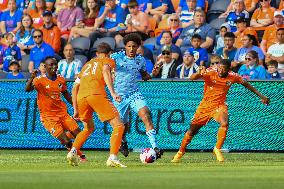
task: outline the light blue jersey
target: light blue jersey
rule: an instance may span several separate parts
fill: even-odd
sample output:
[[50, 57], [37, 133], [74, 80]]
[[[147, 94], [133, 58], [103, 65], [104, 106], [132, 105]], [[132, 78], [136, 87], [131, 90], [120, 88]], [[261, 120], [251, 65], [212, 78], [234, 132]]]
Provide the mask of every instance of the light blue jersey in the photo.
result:
[[116, 64], [114, 87], [117, 94], [121, 96], [127, 96], [132, 93], [138, 90], [137, 77], [140, 76], [140, 71], [142, 70], [146, 70], [146, 61], [143, 56], [138, 55], [134, 58], [131, 58], [127, 57], [124, 51], [120, 51], [122, 52], [118, 52], [111, 55], [111, 58], [115, 60]]

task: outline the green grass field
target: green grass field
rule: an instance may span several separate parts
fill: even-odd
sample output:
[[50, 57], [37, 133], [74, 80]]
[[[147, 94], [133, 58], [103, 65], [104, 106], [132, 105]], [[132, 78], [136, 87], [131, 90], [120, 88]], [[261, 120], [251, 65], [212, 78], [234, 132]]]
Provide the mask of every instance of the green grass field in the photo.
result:
[[17, 189], [23, 188], [30, 189], [60, 188], [61, 189], [81, 188], [112, 189], [112, 188], [135, 189], [159, 188], [163, 189], [186, 188], [216, 188], [221, 189], [240, 188], [275, 189], [284, 187], [284, 153], [225, 153], [226, 162], [221, 164], [216, 161], [212, 153], [187, 153], [181, 164], [172, 164], [170, 161], [174, 153], [170, 152], [165, 153], [164, 157], [152, 164], [145, 165], [140, 162], [138, 153], [131, 153], [128, 158], [121, 158], [121, 161], [126, 164], [129, 168], [108, 168], [104, 165], [108, 155], [108, 152], [87, 151], [88, 162], [77, 167], [70, 167], [65, 160], [66, 151], [51, 151], [7, 150], [0, 150], [0, 189], [12, 188]]

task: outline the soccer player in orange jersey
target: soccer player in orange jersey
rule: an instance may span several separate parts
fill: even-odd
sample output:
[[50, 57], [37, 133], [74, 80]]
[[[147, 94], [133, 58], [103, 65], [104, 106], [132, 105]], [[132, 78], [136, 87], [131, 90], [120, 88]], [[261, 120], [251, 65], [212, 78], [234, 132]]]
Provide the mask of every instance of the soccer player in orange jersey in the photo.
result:
[[[75, 138], [80, 131], [80, 130], [75, 120], [67, 113], [67, 109], [66, 105], [61, 98], [61, 93], [67, 101], [72, 105], [72, 98], [67, 89], [66, 83], [65, 79], [61, 75], [57, 75], [57, 71], [58, 65], [57, 60], [53, 57], [49, 56], [45, 58], [44, 62], [46, 70], [46, 74], [36, 77], [38, 70], [33, 71], [30, 78], [27, 83], [25, 89], [28, 93], [36, 88], [37, 94], [37, 102], [40, 114], [40, 117], [43, 125], [46, 129], [49, 132], [56, 138], [60, 140], [61, 144], [68, 148], [66, 149], [71, 149], [72, 145], [71, 138]], [[79, 151], [78, 155], [83, 159], [86, 157]], [[64, 131], [69, 131], [67, 133]]]
[[223, 162], [224, 158], [220, 150], [225, 140], [228, 129], [228, 109], [226, 103], [226, 96], [232, 84], [237, 83], [242, 85], [260, 97], [262, 102], [265, 104], [268, 104], [270, 100], [259, 92], [239, 75], [230, 71], [229, 71], [231, 66], [230, 61], [223, 58], [219, 64], [218, 63], [217, 69], [208, 68], [206, 71], [204, 67], [190, 77], [191, 80], [195, 80], [201, 78], [203, 78], [205, 82], [204, 89], [204, 96], [194, 116], [189, 129], [185, 134], [183, 139], [179, 150], [172, 160], [173, 164], [174, 163], [180, 162], [181, 157], [185, 154], [186, 147], [191, 141], [194, 136], [198, 133], [199, 129], [205, 125], [209, 122], [211, 118], [215, 119], [220, 125], [217, 136], [217, 142], [214, 148], [213, 152], [219, 162]]
[[79, 74], [74, 84], [73, 91], [72, 91], [74, 111], [74, 118], [79, 119], [83, 122], [84, 130], [79, 133], [75, 140], [72, 148], [67, 157], [71, 163], [77, 161], [77, 150], [80, 149], [87, 139], [92, 133], [94, 131], [93, 112], [96, 112], [101, 121], [108, 121], [113, 128], [113, 131], [110, 140], [110, 155], [107, 161], [107, 166], [116, 167], [127, 167], [120, 163], [117, 156], [119, 151], [124, 130], [124, 126], [117, 110], [107, 96], [105, 86], [107, 86], [111, 95], [115, 101], [120, 102], [121, 98], [114, 90], [112, 79], [112, 71], [115, 67], [115, 61], [109, 58], [111, 51], [111, 47], [106, 43], [100, 43], [97, 48], [97, 57], [86, 63]]

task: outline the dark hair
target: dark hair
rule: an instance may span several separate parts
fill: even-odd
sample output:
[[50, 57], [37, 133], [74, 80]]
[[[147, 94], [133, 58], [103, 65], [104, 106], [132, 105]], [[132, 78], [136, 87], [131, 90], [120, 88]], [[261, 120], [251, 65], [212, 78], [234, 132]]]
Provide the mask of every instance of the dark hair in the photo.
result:
[[99, 10], [98, 0], [93, 0], [96, 2], [96, 6], [92, 9], [93, 13], [93, 14], [88, 17], [88, 16], [91, 11], [88, 7], [88, 1], [86, 1], [86, 6], [85, 10], [86, 8], [85, 13], [85, 17], [92, 18], [96, 18], [98, 16]]
[[42, 36], [43, 34], [42, 30], [38, 29], [35, 29], [32, 34], [34, 35], [35, 32], [40, 32]]
[[107, 54], [112, 51], [112, 50], [109, 44], [108, 44], [104, 42], [100, 43], [97, 47], [97, 49], [96, 49], [98, 53], [103, 53]]
[[284, 28], [279, 28], [278, 30], [277, 28], [277, 33], [279, 31], [283, 31], [284, 29]]
[[45, 57], [42, 61], [39, 62], [44, 62], [42, 63], [46, 64], [46, 61], [49, 59], [53, 59], [57, 62], [56, 58], [53, 56], [49, 56]]
[[258, 46], [258, 41], [257, 41], [255, 36], [250, 34], [246, 34], [245, 36], [246, 36], [250, 39], [248, 40], [252, 40], [252, 45], [257, 46]]
[[235, 34], [232, 32], [226, 32], [224, 36], [225, 39], [226, 37], [229, 38], [235, 38]]
[[[46, 4], [46, 0], [41, 0], [43, 5], [42, 7], [43, 11], [43, 12], [47, 9]], [[34, 10], [38, 13], [40, 11], [36, 6], [36, 0], [34, 6], [35, 4], [35, 6]]]
[[275, 66], [273, 67], [278, 68], [278, 62], [275, 60], [270, 60], [267, 64], [267, 66]]
[[129, 41], [133, 41], [134, 42], [139, 46], [141, 45], [141, 38], [138, 34], [134, 33], [129, 33], [131, 34], [127, 34], [123, 39], [124, 45], [126, 45]]
[[192, 39], [197, 39], [201, 40], [202, 39], [200, 35], [198, 34], [194, 34], [192, 37]]
[[250, 51], [246, 54], [250, 54], [252, 57], [252, 58], [256, 59], [256, 62], [258, 66], [259, 64], [259, 60], [258, 53], [256, 51], [252, 50]]
[[136, 0], [130, 0], [127, 5], [129, 7], [133, 7], [138, 6], [138, 4]]
[[23, 37], [25, 33], [25, 28], [22, 23], [22, 22], [24, 18], [25, 17], [29, 17], [31, 21], [30, 29], [29, 33], [30, 31], [30, 35], [33, 28], [33, 21], [32, 17], [28, 14], [23, 14], [22, 18], [21, 19], [20, 35], [20, 37]]
[[229, 69], [231, 68], [231, 61], [228, 59], [221, 59], [221, 62], [220, 60], [219, 64], [224, 65]]
[[172, 39], [172, 32], [170, 31], [163, 31], [162, 34], [163, 37], [163, 34], [168, 33]]

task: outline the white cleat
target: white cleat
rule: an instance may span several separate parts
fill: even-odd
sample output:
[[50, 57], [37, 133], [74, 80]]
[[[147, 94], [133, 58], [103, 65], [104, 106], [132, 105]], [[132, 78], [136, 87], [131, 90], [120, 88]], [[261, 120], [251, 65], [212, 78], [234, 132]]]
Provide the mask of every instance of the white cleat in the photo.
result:
[[79, 159], [78, 155], [73, 153], [70, 151], [67, 155], [67, 160], [70, 165], [74, 166], [78, 166], [80, 160]]
[[125, 168], [128, 166], [121, 164], [119, 160], [114, 160], [108, 159], [106, 163], [107, 166], [110, 167], [118, 167]]

